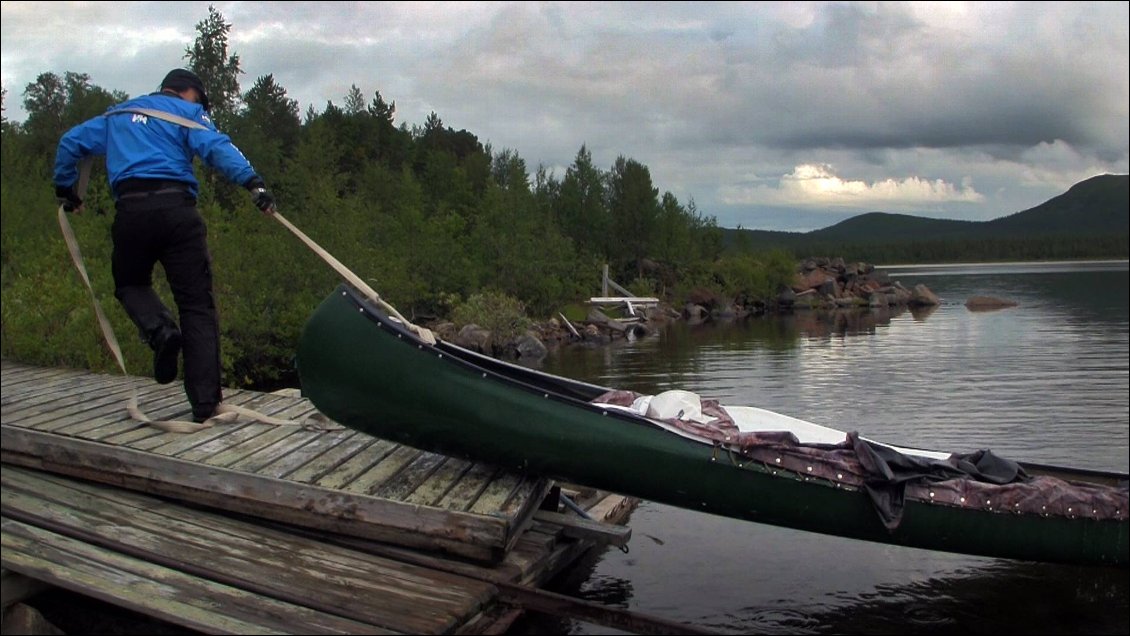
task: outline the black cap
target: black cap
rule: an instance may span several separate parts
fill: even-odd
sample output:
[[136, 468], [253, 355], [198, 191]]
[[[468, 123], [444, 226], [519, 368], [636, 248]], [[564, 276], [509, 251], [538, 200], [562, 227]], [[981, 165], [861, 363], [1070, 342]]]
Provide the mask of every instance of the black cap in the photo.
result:
[[203, 84], [199, 77], [195, 74], [185, 69], [174, 69], [167, 74], [160, 86], [161, 89], [172, 89], [179, 92], [189, 88], [196, 89], [200, 96], [200, 102], [205, 111], [210, 111], [210, 103]]

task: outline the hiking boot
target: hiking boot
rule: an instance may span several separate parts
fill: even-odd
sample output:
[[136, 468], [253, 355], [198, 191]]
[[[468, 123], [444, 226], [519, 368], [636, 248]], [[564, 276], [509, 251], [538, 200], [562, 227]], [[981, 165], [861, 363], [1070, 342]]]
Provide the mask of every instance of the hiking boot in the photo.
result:
[[193, 408], [193, 421], [197, 423], [202, 423], [207, 420], [216, 415], [216, 405], [198, 405]]
[[177, 378], [179, 357], [182, 341], [181, 332], [177, 328], [170, 326], [162, 326], [154, 335], [150, 343], [154, 351], [153, 367], [155, 380], [160, 384], [169, 384]]

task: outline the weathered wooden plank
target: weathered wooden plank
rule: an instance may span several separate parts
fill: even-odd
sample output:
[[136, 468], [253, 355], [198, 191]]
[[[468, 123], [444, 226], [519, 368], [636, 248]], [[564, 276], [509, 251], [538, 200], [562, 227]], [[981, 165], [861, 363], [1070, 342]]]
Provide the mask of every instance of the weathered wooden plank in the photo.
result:
[[140, 443], [145, 440], [157, 437], [167, 432], [150, 424], [109, 435], [101, 440], [107, 443], [115, 445], [126, 446], [136, 443]]
[[535, 517], [524, 532], [520, 542], [527, 551], [544, 553], [553, 548], [564, 535], [562, 526], [555, 524], [542, 522]]
[[509, 582], [530, 585], [540, 585], [557, 575], [567, 566], [592, 547], [592, 543], [563, 537], [561, 526], [534, 521], [528, 530], [520, 534], [515, 544], [497, 564], [482, 564], [444, 559], [428, 553], [416, 551], [401, 547], [338, 535], [325, 535], [320, 538], [367, 552], [430, 568], [461, 574], [476, 579], [504, 584]]
[[229, 466], [230, 469], [258, 473], [266, 466], [286, 455], [317, 439], [323, 433], [313, 430], [302, 429], [298, 430], [291, 430], [289, 435], [262, 449], [243, 458]]
[[328, 472], [323, 475], [313, 482], [320, 486], [333, 489], [339, 489], [346, 484], [354, 480], [382, 460], [396, 448], [397, 444], [387, 440], [375, 439], [374, 443]]
[[259, 436], [275, 429], [277, 427], [249, 420], [235, 422], [223, 423], [218, 426], [226, 432], [222, 435], [212, 438], [205, 442], [192, 445], [191, 447], [176, 453], [168, 453], [166, 447], [152, 451], [162, 454], [167, 454], [185, 461], [201, 463], [207, 463], [214, 456], [223, 454], [233, 448], [240, 446], [253, 440]]
[[321, 430], [312, 430], [301, 426], [305, 420], [318, 410], [307, 400], [279, 393], [274, 393], [282, 398], [281, 402], [273, 403], [270, 408], [260, 410], [264, 415], [296, 422], [296, 426], [288, 425], [273, 425], [279, 429], [257, 437], [248, 445], [242, 447], [240, 458], [217, 458], [217, 461], [229, 461], [226, 467], [249, 472], [253, 472], [310, 441], [321, 434]]
[[[170, 452], [172, 445], [163, 446], [153, 449], [155, 453], [172, 455], [181, 460], [203, 462], [212, 456], [229, 450], [275, 428], [274, 426], [247, 420], [241, 427], [234, 424], [220, 424], [228, 430], [227, 434], [193, 446], [179, 452]], [[269, 408], [271, 404], [280, 402], [285, 399], [277, 396], [261, 395], [251, 400], [245, 407], [253, 410], [261, 411], [265, 408]]]
[[4, 359], [0, 361], [0, 383], [5, 386], [10, 382], [20, 378], [39, 373], [45, 374], [49, 372], [54, 374], [65, 373], [72, 370], [58, 367], [49, 367], [25, 365], [8, 359]]
[[[336, 512], [311, 526], [333, 529], [338, 525], [363, 524], [365, 519], [344, 518], [353, 502], [341, 495], [370, 495], [384, 487], [385, 505], [398, 504], [414, 512], [427, 500], [442, 504], [436, 512], [490, 518], [492, 525], [467, 531], [457, 527], [448, 533], [439, 530], [449, 522], [442, 515], [426, 522], [428, 530], [419, 541], [402, 542], [395, 523], [374, 530], [342, 531], [373, 539], [429, 549], [439, 549], [477, 559], [497, 559], [515, 537], [515, 530], [528, 516], [519, 499], [535, 491], [532, 483], [514, 487], [503, 497], [498, 483], [489, 478], [493, 470], [436, 455], [424, 460], [421, 451], [382, 440], [360, 437], [349, 429], [327, 432], [265, 430], [244, 430], [256, 424], [221, 425], [192, 434], [152, 432], [123, 416], [110, 417], [108, 401], [103, 395], [72, 404], [59, 413], [69, 419], [72, 410], [87, 408], [92, 400], [102, 399], [98, 417], [83, 416], [65, 421], [70, 430], [121, 447], [120, 451], [145, 450], [192, 459], [200, 475], [193, 480], [190, 469], [176, 465], [172, 482], [166, 480], [167, 469], [155, 458], [119, 471], [121, 459], [110, 453], [81, 458], [70, 474], [101, 480], [206, 504], [223, 499], [228, 488], [239, 489], [240, 483], [218, 488], [197, 488], [199, 483], [248, 477], [279, 477], [299, 488], [306, 480], [331, 494], [306, 493], [307, 509], [299, 511], [293, 501], [278, 507], [271, 502], [279, 492], [263, 484], [261, 500], [252, 495], [238, 505], [218, 507], [256, 515], [260, 509], [273, 510], [274, 519], [303, 524], [311, 513], [310, 499]], [[5, 457], [18, 454], [26, 464], [58, 468], [67, 452], [48, 457], [24, 454], [5, 443]], [[269, 404], [270, 397], [252, 392], [225, 392], [227, 402]], [[313, 407], [303, 398], [275, 396], [290, 403], [274, 403], [285, 412], [308, 412]], [[152, 395], [166, 390], [188, 413], [181, 387], [161, 387], [154, 390], [151, 381], [138, 379]], [[408, 510], [395, 510], [389, 518], [401, 520], [407, 529]], [[236, 468], [235, 478], [208, 469], [218, 467]], [[471, 512], [472, 498], [480, 507]], [[104, 376], [121, 382], [129, 379]], [[127, 387], [124, 396], [136, 390]], [[179, 407], [167, 405], [172, 413]], [[492, 500], [499, 508], [490, 509]]]
[[12, 364], [5, 362], [0, 380], [0, 386], [6, 394], [10, 391], [14, 393], [29, 389], [33, 389], [38, 386], [56, 384], [73, 378], [82, 377], [81, 373], [71, 369], [44, 367], [36, 367]]
[[535, 504], [539, 505], [547, 489], [545, 480], [532, 476], [520, 481], [510, 494], [505, 503], [496, 509], [507, 516], [515, 516], [523, 509], [529, 505], [530, 500], [536, 498]]
[[303, 483], [313, 483], [319, 478], [376, 442], [377, 438], [361, 433], [356, 434], [341, 439], [335, 445], [287, 475], [287, 479]]
[[373, 492], [374, 496], [393, 500], [402, 501], [436, 470], [447, 457], [434, 453], [423, 453]]
[[320, 536], [322, 540], [379, 556], [384, 556], [402, 562], [491, 582], [504, 582], [517, 579], [522, 572], [511, 563], [510, 553], [496, 563], [485, 563], [459, 559], [452, 559], [432, 553], [386, 543], [379, 543], [358, 538], [335, 534]]
[[472, 466], [472, 462], [462, 459], [449, 457], [425, 480], [404, 498], [404, 502], [432, 506], [446, 495], [468, 470]]
[[620, 548], [626, 546], [631, 536], [631, 529], [623, 526], [613, 525], [584, 519], [576, 515], [542, 510], [538, 510], [534, 516], [535, 520], [545, 523], [550, 523], [561, 526], [565, 536], [601, 544], [610, 544]]
[[[263, 432], [241, 443], [235, 444], [214, 455], [204, 458], [203, 461], [211, 465], [229, 467], [234, 468], [237, 463], [256, 453], [275, 445], [280, 441], [293, 435], [302, 429], [296, 426], [256, 423], [254, 426], [263, 428]], [[274, 414], [264, 413], [266, 415], [275, 416]]]
[[[101, 417], [91, 418], [76, 414], [67, 419], [73, 423], [52, 429], [54, 433], [78, 437], [85, 439], [100, 440], [113, 435], [149, 425], [134, 419], [129, 413], [127, 406], [127, 399], [123, 399], [119, 404], [113, 406], [113, 410], [109, 410]], [[144, 405], [139, 404], [139, 408], [151, 419], [156, 420], [173, 419], [187, 411], [187, 403], [183, 395], [169, 392], [147, 399]]]
[[354, 431], [345, 429], [320, 432], [312, 441], [277, 459], [258, 470], [258, 474], [270, 477], [281, 478], [288, 478], [293, 472], [339, 443], [355, 435]]
[[[164, 432], [160, 435], [137, 440], [128, 444], [130, 448], [141, 451], [156, 452], [156, 448], [161, 450], [160, 454], [173, 455], [215, 438], [224, 436], [237, 429], [248, 426], [250, 422], [239, 422], [223, 423], [191, 433]], [[255, 397], [255, 393], [245, 392], [235, 392], [225, 397], [225, 401], [238, 405], [243, 405]]]
[[342, 490], [348, 492], [368, 495], [390, 479], [423, 452], [419, 450], [405, 445], [397, 445], [394, 450], [381, 461], [354, 480], [346, 485]]
[[[364, 561], [359, 571], [398, 579], [398, 584], [425, 588], [439, 586], [453, 588], [436, 592], [438, 601], [460, 605], [467, 596], [464, 579], [439, 572], [434, 572], [396, 561], [360, 556], [349, 550], [255, 522], [245, 521], [160, 500], [144, 494], [113, 487], [77, 481], [66, 477], [15, 467], [10, 474], [3, 476], [7, 511], [33, 517], [44, 524], [83, 528], [112, 540], [133, 544], [135, 539], [145, 541], [148, 531], [174, 538], [178, 541], [190, 541], [209, 550], [232, 541], [237, 553], [247, 550], [255, 552], [254, 559], [284, 567], [288, 564], [297, 564], [312, 568], [323, 562], [346, 563]], [[114, 527], [116, 520], [139, 517], [139, 522], [127, 528]], [[136, 532], [137, 537], [119, 537], [119, 532]], [[195, 560], [169, 555], [189, 565]], [[470, 595], [477, 598], [478, 590]]]
[[442, 550], [481, 560], [498, 559], [508, 537], [507, 520], [486, 515], [471, 515], [411, 505], [205, 465], [103, 444], [0, 425], [0, 458], [9, 463], [45, 469], [72, 476], [112, 483], [126, 487], [260, 517], [366, 538], [433, 550]]
[[106, 389], [121, 385], [124, 378], [118, 378], [118, 382], [111, 384], [109, 379], [95, 378], [88, 378], [78, 374], [49, 376], [44, 378], [21, 378], [24, 382], [3, 386], [4, 406], [17, 409], [27, 409], [50, 401], [59, 395], [66, 395], [80, 391], [91, 392], [96, 385]]
[[[329, 537], [330, 541], [342, 541], [375, 554], [395, 554], [398, 559], [414, 563], [427, 563], [429, 567], [451, 571], [467, 572], [467, 576], [491, 582], [498, 586], [500, 597], [517, 606], [551, 614], [576, 618], [615, 628], [630, 626], [632, 633], [708, 633], [658, 617], [612, 609], [601, 605], [531, 588], [531, 581], [543, 582], [559, 573], [566, 564], [574, 562], [579, 556], [591, 548], [590, 543], [568, 539], [555, 543], [552, 536], [536, 531], [548, 541], [547, 545], [538, 545], [536, 555], [531, 551], [529, 562], [537, 561], [538, 565], [529, 569], [521, 584], [507, 581], [511, 574], [521, 575], [513, 570], [510, 555], [500, 567], [483, 568], [456, 561], [439, 560], [424, 554], [390, 546], [358, 541], [349, 538]], [[475, 618], [456, 633], [481, 633], [475, 630], [483, 625]], [[536, 523], [536, 527], [556, 527], [551, 524]]]
[[625, 523], [629, 514], [638, 505], [639, 499], [613, 494], [606, 494], [595, 502], [586, 512], [595, 520], [608, 523], [619, 524]]
[[480, 496], [501, 469], [491, 464], [475, 463], [469, 470], [465, 472], [457, 483], [436, 503], [437, 507], [453, 510], [467, 511]]
[[[209, 427], [193, 433], [171, 433], [160, 438], [132, 444], [131, 447], [141, 450], [145, 450], [163, 455], [175, 456], [216, 438], [225, 436], [252, 425], [252, 419], [242, 419], [237, 421], [215, 423]], [[257, 405], [257, 400], [262, 398], [262, 394], [249, 391], [233, 391], [225, 392], [224, 402], [238, 406], [253, 408]], [[186, 413], [185, 417], [189, 417], [191, 413]]]
[[[489, 585], [447, 573], [432, 571], [250, 523], [165, 503], [138, 494], [26, 472], [6, 480], [5, 511], [48, 528], [58, 528], [86, 542], [229, 585], [400, 632], [424, 634], [449, 632], [494, 595]], [[130, 518], [128, 527], [116, 527], [116, 519]]]
[[9, 519], [3, 519], [0, 537], [3, 547], [3, 564], [14, 571], [82, 594], [206, 633], [236, 634], [267, 633], [289, 634], [298, 633], [339, 634], [381, 632], [379, 628], [213, 582], [85, 544], [70, 538]]
[[499, 472], [491, 481], [476, 500], [468, 509], [474, 513], [486, 513], [495, 512], [502, 508], [510, 498], [512, 494], [522, 481], [521, 477], [514, 473]]
[[[130, 397], [131, 392], [114, 395], [112, 400], [107, 400], [87, 406], [60, 409], [56, 412], [44, 414], [42, 423], [35, 423], [27, 428], [73, 436], [106, 424], [132, 421], [127, 409], [127, 401]], [[165, 394], [160, 397], [146, 397], [146, 402], [150, 403], [163, 401], [170, 406], [177, 404], [177, 400], [169, 394]]]
[[[96, 417], [83, 416], [79, 414], [64, 419], [60, 418], [59, 422], [67, 421], [72, 423], [62, 426], [51, 425], [52, 432], [87, 439], [101, 439], [118, 433], [131, 431], [148, 424], [136, 420], [127, 412], [127, 399], [123, 399], [110, 409]], [[138, 395], [138, 405], [143, 414], [155, 421], [191, 421], [191, 410], [182, 390], [161, 388], [148, 395]]]
[[[135, 450], [170, 456], [204, 443], [228, 435], [233, 432], [251, 425], [250, 421], [241, 421], [237, 422], [225, 422], [191, 433], [163, 432], [159, 435], [139, 439], [123, 445]], [[155, 449], [162, 449], [163, 452], [158, 453]]]
[[510, 549], [518, 540], [527, 526], [533, 521], [533, 517], [552, 488], [553, 481], [546, 478], [538, 478], [534, 476], [528, 476], [515, 488], [507, 502], [500, 510], [504, 516], [508, 516], [511, 520], [511, 524], [508, 530], [510, 538], [505, 549]]
[[92, 387], [96, 386], [109, 387], [142, 382], [141, 378], [112, 374], [105, 374], [73, 369], [58, 369], [34, 367], [24, 367], [10, 375], [6, 375], [3, 388], [5, 393], [30, 397], [57, 390], [63, 387], [75, 386], [77, 382]]
[[[538, 541], [520, 541], [510, 552], [509, 558], [522, 573], [515, 581], [527, 585], [541, 585], [552, 577], [553, 572], [560, 572], [564, 565], [571, 562], [589, 548], [589, 544], [581, 541], [567, 539], [553, 542], [549, 548], [542, 547]], [[538, 533], [540, 537], [545, 533]]]
[[78, 379], [76, 386], [83, 387], [71, 393], [50, 392], [26, 401], [21, 400], [4, 409], [4, 421], [18, 421], [22, 426], [30, 428], [45, 427], [51, 425], [58, 427], [57, 421], [61, 411], [67, 414], [80, 413], [98, 413], [107, 410], [107, 405], [122, 403], [128, 398], [132, 391], [141, 391], [136, 387], [125, 383], [93, 389], [90, 384]]
[[0, 361], [0, 370], [6, 373], [12, 371], [25, 372], [42, 369], [64, 373], [92, 373], [88, 371], [59, 365], [53, 366], [49, 366], [30, 364], [11, 359], [5, 358]]

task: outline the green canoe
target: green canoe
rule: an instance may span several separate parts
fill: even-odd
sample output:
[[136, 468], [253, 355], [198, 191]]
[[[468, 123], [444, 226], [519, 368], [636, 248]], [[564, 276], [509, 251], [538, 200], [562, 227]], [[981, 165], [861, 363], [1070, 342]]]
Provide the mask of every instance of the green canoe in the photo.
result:
[[[479, 461], [697, 511], [814, 532], [911, 547], [1009, 559], [1128, 566], [1127, 474], [995, 461], [991, 454], [954, 455], [893, 447], [758, 409], [719, 406], [687, 394], [643, 396], [555, 376], [484, 356], [442, 341], [430, 345], [344, 284], [322, 302], [306, 323], [295, 358], [303, 392], [323, 414], [350, 428], [421, 449]], [[1000, 467], [1017, 473], [1015, 480], [1000, 476]], [[724, 416], [712, 422], [708, 412]]]

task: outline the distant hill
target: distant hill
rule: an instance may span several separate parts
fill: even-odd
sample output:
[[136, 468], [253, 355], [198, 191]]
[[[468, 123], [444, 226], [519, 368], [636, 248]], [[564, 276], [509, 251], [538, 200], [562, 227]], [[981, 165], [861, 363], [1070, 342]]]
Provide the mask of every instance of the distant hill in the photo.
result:
[[889, 241], [918, 240], [924, 237], [941, 238], [960, 238], [976, 231], [982, 222], [932, 219], [901, 214], [873, 212], [851, 218], [829, 227], [807, 233], [809, 239], [823, 241], [848, 241], [863, 240], [885, 242]]
[[[897, 253], [900, 258], [915, 258], [915, 253], [908, 253], [909, 244], [930, 245], [930, 257], [945, 260], [950, 252], [954, 258], [971, 256], [969, 245], [980, 245], [981, 258], [994, 259], [993, 249], [1006, 248], [1007, 253], [998, 256], [1016, 256], [1017, 245], [1024, 245], [1025, 257], [1039, 257], [1040, 249], [1049, 252], [1046, 257], [1063, 256], [1063, 244], [1084, 245], [1073, 249], [1085, 251], [1113, 252], [1105, 256], [1126, 257], [1127, 237], [1130, 233], [1130, 175], [1102, 175], [1088, 179], [1073, 186], [1066, 192], [1036, 207], [1004, 217], [983, 222], [931, 219], [902, 214], [876, 212], [866, 213], [825, 228], [804, 233], [735, 229], [723, 229], [725, 245], [746, 247], [757, 250], [780, 248], [807, 255], [839, 250], [858, 254], [829, 254], [855, 258], [864, 248], [878, 252], [869, 258], [879, 258], [884, 254]], [[942, 244], [952, 244], [954, 249], [943, 249]]]
[[1130, 175], [1100, 175], [1076, 184], [1066, 192], [1034, 208], [984, 223], [985, 229], [1003, 235], [1010, 234], [1017, 235], [1050, 234], [1080, 235], [1112, 233], [1127, 233], [1130, 229]]

